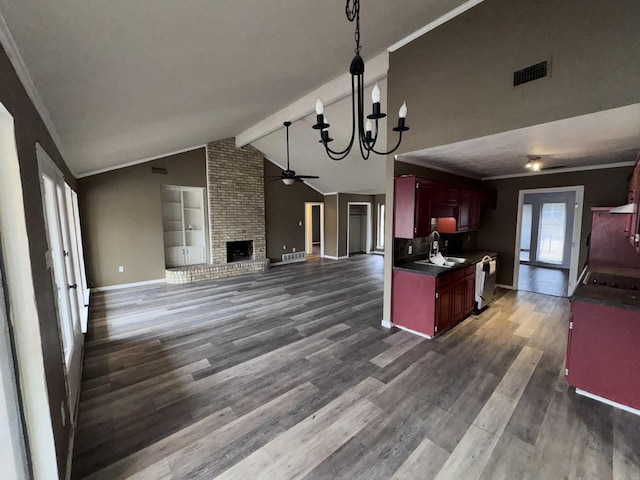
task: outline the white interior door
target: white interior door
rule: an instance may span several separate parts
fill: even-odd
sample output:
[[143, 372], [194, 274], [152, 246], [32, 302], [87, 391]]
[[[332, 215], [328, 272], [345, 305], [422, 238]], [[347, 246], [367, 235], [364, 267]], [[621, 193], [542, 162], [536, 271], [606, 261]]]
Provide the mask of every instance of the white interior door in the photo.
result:
[[51, 272], [56, 300], [59, 326], [62, 340], [71, 418], [75, 420], [75, 412], [81, 379], [83, 338], [80, 320], [80, 311], [75, 280], [74, 265], [70, 231], [67, 216], [67, 210], [64, 180], [61, 173], [40, 148], [38, 158], [41, 180], [42, 194], [48, 245], [47, 258], [47, 264]]
[[66, 184], [65, 187], [71, 242], [73, 256], [76, 288], [76, 299], [80, 313], [81, 332], [86, 334], [88, 326], [88, 310], [90, 291], [87, 283], [80, 223], [78, 201], [77, 193]]

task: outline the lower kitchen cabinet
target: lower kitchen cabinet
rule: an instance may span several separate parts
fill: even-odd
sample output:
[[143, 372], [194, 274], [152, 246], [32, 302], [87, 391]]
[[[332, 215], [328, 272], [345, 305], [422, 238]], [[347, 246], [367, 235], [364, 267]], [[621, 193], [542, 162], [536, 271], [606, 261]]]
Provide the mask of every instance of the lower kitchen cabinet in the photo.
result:
[[429, 275], [400, 270], [393, 270], [393, 285], [392, 322], [397, 326], [423, 335], [431, 338], [456, 324], [468, 315], [473, 309], [473, 296], [469, 297], [469, 289], [475, 292], [475, 277], [466, 273], [476, 268], [472, 266], [464, 269], [457, 269], [437, 277]]
[[571, 307], [565, 374], [568, 384], [594, 395], [635, 409], [640, 411], [640, 376], [637, 369], [640, 364], [640, 311], [573, 300]]

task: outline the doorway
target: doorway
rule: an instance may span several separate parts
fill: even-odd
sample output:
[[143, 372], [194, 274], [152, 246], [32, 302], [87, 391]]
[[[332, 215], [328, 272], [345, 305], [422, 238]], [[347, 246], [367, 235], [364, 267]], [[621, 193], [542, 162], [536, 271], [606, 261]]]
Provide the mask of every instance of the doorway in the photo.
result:
[[519, 199], [514, 272], [514, 288], [516, 289], [556, 296], [570, 296], [575, 288], [578, 274], [578, 261], [584, 188], [580, 186], [527, 190], [520, 191]]
[[324, 203], [320, 202], [316, 203], [310, 202], [305, 202], [305, 249], [307, 253], [307, 256], [315, 256], [324, 257]]
[[371, 202], [348, 202], [347, 211], [348, 209], [347, 234], [347, 252], [348, 256], [359, 254], [365, 254], [370, 252], [372, 247]]

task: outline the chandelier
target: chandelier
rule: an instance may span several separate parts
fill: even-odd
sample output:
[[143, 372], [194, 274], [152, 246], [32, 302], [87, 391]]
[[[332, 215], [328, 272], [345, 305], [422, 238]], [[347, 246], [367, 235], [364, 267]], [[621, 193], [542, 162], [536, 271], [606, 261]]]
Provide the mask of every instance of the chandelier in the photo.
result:
[[345, 8], [347, 19], [351, 22], [356, 21], [355, 36], [355, 55], [350, 65], [351, 83], [352, 89], [351, 93], [352, 107], [352, 129], [350, 142], [344, 150], [334, 150], [327, 145], [333, 140], [329, 134], [330, 124], [326, 122], [323, 103], [319, 98], [316, 103], [316, 116], [317, 122], [312, 128], [320, 131], [320, 141], [323, 145], [328, 156], [334, 160], [343, 160], [353, 148], [357, 129], [358, 144], [362, 158], [367, 160], [372, 152], [381, 155], [387, 155], [397, 150], [402, 140], [402, 133], [410, 128], [404, 125], [407, 112], [406, 102], [403, 103], [399, 111], [398, 125], [392, 130], [398, 132], [398, 140], [394, 148], [385, 152], [374, 149], [378, 138], [378, 122], [387, 115], [380, 110], [380, 90], [376, 82], [372, 92], [372, 113], [364, 119], [364, 63], [360, 54], [361, 47], [360, 42], [359, 0], [347, 0]]

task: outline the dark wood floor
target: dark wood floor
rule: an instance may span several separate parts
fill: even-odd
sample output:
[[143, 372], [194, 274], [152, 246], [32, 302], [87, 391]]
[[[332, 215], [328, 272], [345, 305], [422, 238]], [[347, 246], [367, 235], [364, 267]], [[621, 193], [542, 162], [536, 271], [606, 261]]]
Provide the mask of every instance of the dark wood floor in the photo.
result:
[[521, 290], [548, 295], [566, 297], [568, 290], [568, 284], [569, 270], [564, 269], [550, 268], [521, 264], [519, 267], [518, 288]]
[[429, 342], [402, 331], [382, 329], [382, 256], [366, 255], [343, 261], [318, 261], [273, 268], [267, 273], [181, 286], [161, 286], [93, 295], [72, 478], [201, 479], [477, 479], [640, 479], [640, 418], [575, 394], [563, 380], [568, 304], [567, 299], [523, 292], [501, 291], [496, 301], [481, 315], [473, 316], [443, 336]]

